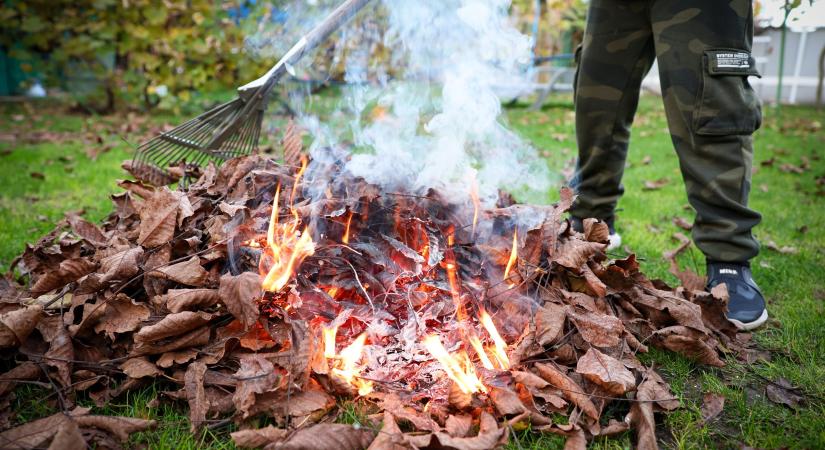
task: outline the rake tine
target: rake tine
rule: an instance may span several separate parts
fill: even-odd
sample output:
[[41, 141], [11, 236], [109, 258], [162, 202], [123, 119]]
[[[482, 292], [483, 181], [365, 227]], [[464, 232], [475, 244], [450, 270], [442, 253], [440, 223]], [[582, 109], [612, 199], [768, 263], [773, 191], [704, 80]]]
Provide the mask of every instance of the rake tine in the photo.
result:
[[239, 96], [232, 100], [214, 107], [194, 118], [141, 144], [137, 150], [133, 165], [135, 175], [154, 184], [168, 184], [172, 178], [168, 171], [168, 167], [182, 162], [199, 166], [208, 161], [213, 161], [217, 164], [227, 159], [253, 153], [258, 147], [263, 117], [269, 95], [276, 82], [285, 74], [288, 66], [293, 65], [306, 54], [315, 48], [343, 23], [347, 21], [370, 0], [346, 0], [323, 21], [302, 38], [263, 76], [252, 82], [238, 88]]

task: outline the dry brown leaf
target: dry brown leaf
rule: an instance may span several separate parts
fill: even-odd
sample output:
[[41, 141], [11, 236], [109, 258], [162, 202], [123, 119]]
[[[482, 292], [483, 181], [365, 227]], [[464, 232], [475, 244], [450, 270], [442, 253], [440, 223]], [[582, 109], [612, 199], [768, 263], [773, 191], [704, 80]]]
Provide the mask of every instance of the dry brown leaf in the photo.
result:
[[153, 377], [161, 373], [157, 366], [151, 362], [145, 357], [138, 357], [136, 358], [131, 358], [125, 361], [120, 367], [126, 375], [132, 378]]
[[769, 382], [766, 387], [766, 394], [769, 400], [775, 403], [784, 405], [792, 409], [797, 409], [806, 402], [806, 399], [799, 388], [794, 387], [786, 378], [780, 378], [776, 381]]
[[450, 436], [458, 438], [468, 436], [473, 424], [472, 416], [464, 414], [461, 415], [450, 415], [445, 422], [445, 430]]
[[24, 381], [37, 379], [42, 375], [42, 371], [34, 362], [26, 361], [28, 362], [23, 362], [4, 373], [0, 377], [0, 397], [13, 390], [16, 385], [16, 381]]
[[286, 127], [282, 143], [283, 150], [284, 165], [299, 166], [303, 146], [302, 133], [300, 129], [291, 118]]
[[591, 347], [583, 356], [579, 358], [576, 369], [576, 372], [581, 374], [590, 381], [600, 386], [613, 395], [622, 395], [626, 392], [634, 389], [636, 384], [635, 376], [625, 366], [622, 362]]
[[275, 388], [278, 377], [273, 364], [262, 356], [257, 354], [252, 354], [243, 356], [240, 361], [240, 366], [234, 377], [237, 381], [237, 386], [233, 397], [233, 401], [237, 410], [243, 414], [243, 418], [248, 418], [250, 408], [254, 405], [256, 394], [261, 394]]
[[692, 224], [685, 219], [679, 216], [675, 216], [672, 221], [674, 225], [686, 231], [688, 231], [692, 230], [693, 226], [693, 224]]
[[211, 332], [209, 327], [202, 327], [193, 330], [186, 334], [179, 336], [175, 339], [170, 340], [166, 343], [146, 343], [137, 350], [133, 351], [131, 356], [151, 355], [165, 353], [195, 347], [202, 346], [208, 344]]
[[569, 239], [562, 242], [562, 246], [556, 253], [552, 261], [553, 262], [576, 272], [589, 260], [595, 256], [603, 253], [607, 246], [606, 244], [598, 242], [589, 242], [581, 240]]
[[133, 247], [102, 259], [101, 262], [100, 273], [102, 273], [102, 282], [115, 281], [124, 281], [129, 279], [135, 275], [140, 271], [140, 263], [143, 258], [144, 252], [142, 247]]
[[580, 428], [574, 428], [567, 436], [565, 443], [564, 450], [586, 450], [587, 446], [587, 440], [584, 431]]
[[620, 319], [609, 315], [582, 310], [575, 308], [569, 307], [566, 309], [568, 314], [584, 340], [597, 347], [612, 347], [619, 344], [624, 331], [624, 327]]
[[130, 417], [120, 416], [82, 415], [73, 418], [81, 428], [97, 428], [117, 437], [122, 442], [126, 442], [130, 434], [151, 429], [156, 426], [156, 421]]
[[534, 317], [536, 323], [535, 340], [542, 346], [554, 343], [561, 337], [566, 319], [566, 313], [564, 307], [551, 302], [545, 302], [543, 306], [537, 308]]
[[67, 416], [62, 413], [59, 413], [40, 419], [25, 423], [14, 428], [0, 432], [0, 442], [5, 449], [19, 449], [21, 450], [42, 447], [55, 435], [65, 421], [69, 420]]
[[636, 401], [632, 403], [629, 415], [630, 421], [636, 431], [636, 448], [642, 450], [654, 450], [659, 449], [655, 433], [655, 423], [652, 400], [656, 399], [656, 390], [651, 389], [651, 380], [645, 380], [638, 387]]
[[153, 270], [147, 274], [149, 276], [168, 280], [182, 284], [195, 287], [204, 285], [208, 278], [209, 274], [201, 265], [198, 256], [195, 256], [185, 261]]
[[200, 312], [182, 311], [184, 312], [170, 314], [166, 316], [159, 322], [150, 326], [143, 326], [134, 336], [134, 342], [139, 343], [152, 342], [186, 333], [193, 329], [198, 328], [208, 323], [212, 318], [211, 314], [204, 312]]
[[701, 415], [701, 424], [706, 424], [717, 417], [723, 410], [725, 401], [725, 397], [720, 394], [708, 392], [703, 395], [703, 402], [700, 409]]
[[164, 304], [171, 312], [176, 313], [186, 310], [195, 310], [208, 308], [216, 304], [220, 299], [219, 291], [215, 289], [170, 289], [167, 293], [156, 298], [156, 304]]
[[387, 394], [383, 396], [382, 401], [379, 406], [381, 410], [389, 412], [396, 418], [403, 421], [407, 421], [413, 424], [415, 428], [421, 431], [438, 431], [442, 429], [429, 415], [423, 414], [406, 404], [402, 402], [400, 398], [395, 394]]
[[107, 237], [103, 233], [98, 226], [87, 221], [75, 213], [67, 213], [66, 217], [74, 233], [96, 247], [102, 247], [106, 245], [108, 241]]
[[723, 367], [724, 363], [719, 357], [715, 348], [708, 344], [707, 340], [707, 336], [684, 326], [671, 326], [656, 331], [654, 336], [654, 341], [663, 347], [693, 359], [703, 364], [719, 367]]
[[48, 448], [50, 450], [86, 450], [87, 446], [86, 442], [78, 427], [77, 423], [73, 420], [64, 420], [61, 424]]
[[647, 191], [656, 190], [660, 189], [668, 184], [670, 180], [665, 177], [652, 181], [648, 180], [644, 181], [643, 190]]
[[247, 329], [256, 323], [260, 314], [257, 302], [261, 294], [261, 280], [258, 274], [251, 272], [245, 272], [238, 276], [233, 276], [228, 274], [221, 277], [220, 282], [219, 294], [223, 302], [231, 314], [243, 324], [244, 328]]
[[242, 448], [260, 448], [270, 444], [278, 442], [284, 439], [288, 434], [287, 430], [276, 428], [269, 424], [266, 428], [252, 429], [236, 431], [230, 434], [233, 441], [236, 446]]
[[609, 227], [605, 222], [592, 218], [588, 218], [583, 221], [583, 227], [585, 238], [585, 240], [592, 242], [607, 243], [609, 242]]
[[176, 351], [172, 351], [164, 353], [159, 357], [156, 363], [158, 367], [164, 368], [168, 368], [176, 364], [183, 364], [197, 357], [199, 352], [195, 349], [190, 348]]
[[495, 448], [502, 444], [507, 436], [507, 429], [499, 427], [494, 417], [486, 412], [482, 412], [479, 420], [480, 422], [478, 435], [473, 437], [454, 438], [447, 433], [439, 432], [433, 435], [443, 447], [459, 450], [485, 450]]
[[32, 296], [36, 297], [58, 288], [60, 288], [71, 282], [75, 281], [92, 272], [96, 269], [97, 265], [93, 262], [85, 258], [72, 258], [60, 262], [56, 270], [53, 269], [48, 271], [37, 279], [31, 289]]
[[44, 359], [47, 365], [54, 367], [57, 371], [57, 379], [63, 388], [69, 388], [72, 384], [71, 378], [72, 370], [72, 363], [74, 359], [74, 348], [72, 339], [61, 321], [57, 332], [51, 341], [49, 349], [46, 353]]
[[[404, 436], [397, 424], [394, 417], [389, 413], [384, 410], [383, 417], [383, 424], [381, 429], [368, 448], [368, 450], [411, 450], [412, 446], [406, 441]], [[447, 419], [448, 425], [451, 418], [456, 416], [451, 416]], [[464, 416], [470, 419], [471, 425], [471, 418]]]
[[0, 315], [0, 348], [14, 347], [19, 346], [34, 329], [43, 316], [43, 308], [39, 304], [21, 308]]
[[515, 392], [507, 388], [502, 388], [494, 386], [490, 388], [489, 396], [498, 413], [505, 416], [510, 415], [517, 415], [523, 413], [526, 409]]
[[163, 245], [171, 241], [174, 236], [179, 217], [183, 218], [192, 215], [192, 207], [185, 193], [179, 191], [173, 192], [164, 187], [153, 192], [139, 209], [140, 221], [138, 243], [145, 248], [152, 248]]
[[373, 441], [374, 433], [368, 429], [356, 428], [350, 425], [323, 423], [298, 430], [287, 441], [280, 444], [270, 444], [264, 449], [293, 450], [364, 450]]
[[[113, 341], [115, 337], [114, 334], [130, 332], [136, 329], [141, 322], [148, 319], [150, 315], [150, 311], [147, 306], [137, 303], [126, 295], [122, 294], [118, 295], [102, 304], [98, 304], [93, 307], [101, 311], [98, 323], [94, 326], [94, 330], [98, 333], [105, 332]], [[93, 308], [90, 304], [86, 308]], [[84, 318], [86, 313], [84, 309]]]
[[599, 415], [598, 411], [588, 395], [586, 395], [581, 387], [566, 375], [551, 365], [540, 363], [536, 363], [536, 368], [539, 372], [540, 376], [553, 386], [561, 390], [563, 397], [569, 400], [581, 409], [586, 415], [595, 420], [599, 420]]
[[198, 361], [190, 363], [185, 373], [184, 380], [184, 387], [189, 407], [190, 428], [193, 433], [198, 431], [204, 423], [209, 407], [209, 402], [205, 394], [203, 381], [207, 369], [206, 365]]
[[[144, 264], [144, 270], [150, 273], [153, 269], [166, 266], [170, 262], [172, 249], [170, 243], [157, 248], [150, 252]], [[146, 293], [147, 297], [151, 299], [159, 295], [166, 293], [169, 282], [165, 280], [148, 276], [143, 276], [143, 286]]]

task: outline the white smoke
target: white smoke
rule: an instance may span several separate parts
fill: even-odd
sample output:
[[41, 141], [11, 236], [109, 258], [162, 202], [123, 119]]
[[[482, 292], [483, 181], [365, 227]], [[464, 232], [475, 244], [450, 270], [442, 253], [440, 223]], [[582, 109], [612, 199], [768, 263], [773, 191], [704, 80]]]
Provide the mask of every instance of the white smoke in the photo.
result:
[[[356, 148], [345, 169], [391, 191], [401, 190], [421, 193], [433, 187], [458, 200], [466, 198], [472, 182], [476, 180], [480, 197], [487, 206], [496, 200], [499, 189], [518, 192], [534, 201], [546, 200], [551, 180], [545, 164], [530, 146], [503, 125], [501, 103], [496, 93], [500, 88], [523, 83], [524, 70], [531, 59], [531, 40], [512, 26], [508, 16], [509, 0], [382, 0], [380, 7], [368, 6], [362, 14], [379, 14], [388, 20], [383, 32], [383, 66], [374, 62], [377, 56], [348, 48], [331, 56], [334, 61], [345, 59], [348, 86], [344, 88], [341, 108], [322, 120], [302, 109], [301, 123], [313, 137], [313, 160], [321, 160], [320, 150], [349, 141]], [[246, 43], [260, 54], [278, 53], [284, 45], [298, 39], [295, 29], [309, 30], [308, 24], [322, 19], [340, 0], [319, 0], [309, 7], [305, 2], [286, 3], [287, 23], [300, 22], [300, 27], [289, 26], [285, 37], [271, 32], [264, 38], [250, 37]], [[374, 21], [366, 32], [350, 25], [336, 37], [349, 39], [361, 32], [369, 34], [367, 41], [374, 42], [377, 32]], [[393, 79], [398, 72], [404, 76]]]
[[495, 199], [499, 188], [529, 190], [546, 193], [549, 182], [545, 167], [532, 148], [501, 124], [501, 103], [496, 94], [496, 88], [517, 83], [530, 59], [531, 41], [510, 25], [507, 12], [510, 0], [384, 0], [390, 22], [385, 45], [398, 53], [406, 67], [406, 79], [390, 83], [376, 94], [365, 92], [366, 86], [350, 91], [350, 107], [357, 111], [376, 106], [387, 110], [382, 118], [365, 123], [359, 119], [371, 114], [358, 113], [353, 128], [355, 144], [372, 151], [353, 155], [347, 168], [354, 174], [388, 189], [419, 191], [436, 188], [451, 195], [466, 195], [473, 179], [477, 180], [480, 196], [487, 200]]

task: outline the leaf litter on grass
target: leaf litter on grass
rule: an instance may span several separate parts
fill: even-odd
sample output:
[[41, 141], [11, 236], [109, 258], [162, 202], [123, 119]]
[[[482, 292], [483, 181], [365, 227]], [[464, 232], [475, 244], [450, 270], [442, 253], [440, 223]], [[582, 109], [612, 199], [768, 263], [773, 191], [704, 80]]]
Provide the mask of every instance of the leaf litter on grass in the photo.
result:
[[[509, 234], [480, 247], [474, 244], [466, 229], [457, 231], [439, 215], [448, 203], [435, 192], [421, 198], [384, 193], [359, 179], [346, 180], [347, 191], [314, 203], [293, 187], [299, 177], [294, 168], [257, 156], [232, 159], [219, 169], [210, 165], [190, 188], [176, 191], [137, 182], [120, 182], [125, 192], [113, 196], [114, 212], [99, 226], [72, 215], [31, 246], [14, 263], [15, 272], [0, 282], [0, 345], [16, 359], [0, 377], [0, 396], [12, 395], [16, 382], [45, 380], [53, 384], [63, 412], [1, 432], [6, 441], [22, 447], [80, 444], [117, 447], [129, 434], [155, 426], [154, 421], [90, 415], [76, 405], [77, 396], [84, 392], [99, 405], [151, 380], [167, 380], [178, 387], [163, 393], [164, 400], [188, 404], [190, 424], [195, 433], [214, 423], [238, 423], [233, 438], [239, 447], [304, 448], [425, 448], [490, 449], [506, 442], [512, 428], [564, 435], [571, 447], [582, 447], [589, 439], [634, 428], [638, 447], [657, 447], [655, 412], [670, 411], [680, 406], [669, 387], [653, 369], [646, 367], [635, 356], [650, 345], [673, 350], [704, 364], [721, 366], [723, 353], [745, 349], [735, 329], [720, 318], [726, 301], [726, 292], [704, 292], [694, 281], [675, 290], [641, 273], [634, 255], [609, 261], [605, 254], [608, 230], [603, 222], [586, 220], [584, 233], [575, 233], [562, 216], [573, 201], [572, 191], [562, 190], [560, 203], [550, 208], [506, 203], [483, 213], [506, 224], [512, 217], [527, 213], [540, 219], [514, 237], [511, 253]], [[261, 247], [252, 243], [276, 215], [271, 211], [276, 184], [293, 193], [279, 199], [297, 220], [322, 219], [328, 232], [276, 292], [262, 289]], [[472, 373], [477, 366], [478, 388], [465, 392], [421, 342], [438, 335], [462, 354], [466, 345], [460, 338], [479, 326], [471, 316], [456, 322], [455, 315], [481, 311], [475, 298], [484, 299], [503, 335], [478, 348], [460, 369]], [[335, 396], [360, 397], [377, 411], [363, 427], [330, 423], [338, 406]], [[457, 294], [454, 278], [482, 274], [491, 266], [501, 270], [506, 262], [515, 280], [510, 286], [476, 277], [457, 280], [467, 295]], [[402, 211], [395, 227], [371, 233], [365, 212]], [[330, 357], [320, 331], [336, 326], [341, 343], [353, 341]], [[368, 331], [368, 351], [343, 366], [340, 358]], [[387, 293], [419, 285], [425, 295], [412, 295], [405, 302], [389, 302]], [[349, 250], [340, 244], [346, 218], [356, 216], [360, 230], [347, 239]], [[412, 229], [421, 229], [428, 238], [419, 252], [410, 247]], [[631, 402], [630, 412], [624, 417], [608, 406], [613, 402]], [[271, 426], [255, 429], [256, 418], [269, 418]], [[553, 419], [558, 413], [567, 416], [567, 425]], [[457, 264], [463, 271], [451, 275], [450, 264]], [[494, 365], [481, 356], [498, 355]], [[358, 367], [361, 378], [346, 375]]]

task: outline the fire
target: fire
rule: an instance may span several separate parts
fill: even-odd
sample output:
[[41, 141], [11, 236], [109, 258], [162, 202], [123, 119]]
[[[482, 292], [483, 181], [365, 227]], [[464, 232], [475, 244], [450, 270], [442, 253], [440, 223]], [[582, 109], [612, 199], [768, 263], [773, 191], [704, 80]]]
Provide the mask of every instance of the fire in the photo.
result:
[[[514, 231], [512, 247], [509, 259], [505, 269], [504, 276], [503, 275], [504, 280], [508, 280], [509, 274], [517, 260], [518, 252], [518, 238], [517, 229]], [[512, 286], [514, 283], [507, 282]]]
[[[297, 229], [300, 224], [300, 218], [296, 210], [290, 206], [293, 219], [290, 223], [279, 223], [279, 213], [280, 183], [276, 188], [266, 240], [268, 258], [261, 258], [261, 268], [263, 273], [263, 262], [268, 259], [272, 262], [262, 283], [262, 288], [267, 291], [278, 292], [288, 283], [295, 270], [306, 257], [314, 254], [315, 246], [308, 229], [304, 228], [302, 232]], [[292, 205], [300, 179], [307, 165], [306, 159], [302, 157], [302, 166], [296, 177], [292, 190], [290, 205]]]
[[471, 178], [470, 195], [474, 209], [473, 214], [471, 235], [474, 239], [478, 219], [480, 204], [477, 181], [474, 172]]
[[441, 342], [438, 336], [431, 334], [426, 337], [423, 341], [425, 347], [439, 362], [450, 379], [456, 383], [460, 390], [466, 394], [470, 394], [478, 392], [486, 393], [487, 390], [478, 377], [472, 364], [465, 351], [461, 351], [452, 356], [446, 349]]
[[[344, 380], [357, 388], [359, 395], [363, 396], [369, 394], [373, 389], [373, 382], [360, 378], [360, 369], [357, 364], [361, 358], [367, 335], [363, 333], [356, 338], [350, 345], [345, 348], [336, 356], [334, 351], [335, 341], [335, 334], [337, 328], [328, 329], [324, 327], [325, 351], [325, 357], [337, 359], [336, 367], [333, 368], [333, 372]], [[326, 355], [331, 346], [332, 357]]]
[[336, 352], [335, 348], [337, 331], [337, 326], [335, 326], [330, 328], [322, 327], [322, 333], [324, 345], [324, 357], [329, 359], [336, 357]]
[[488, 333], [493, 341], [494, 346], [488, 348], [501, 369], [506, 370], [510, 369], [510, 362], [507, 353], [507, 344], [498, 332], [490, 316], [485, 310], [481, 310], [479, 316], [480, 321], [482, 325]]
[[468, 339], [478, 356], [484, 368], [491, 370], [495, 369], [495, 368], [492, 362], [489, 358], [483, 345], [480, 340], [477, 336], [473, 334]]
[[351, 212], [350, 210], [346, 223], [345, 230], [344, 234], [342, 238], [342, 242], [345, 244], [349, 244], [350, 229], [353, 216], [352, 210]]
[[444, 264], [447, 272], [452, 298], [455, 306], [457, 319], [461, 321], [465, 320], [467, 316], [461, 301], [459, 286], [459, 282], [457, 276], [457, 268], [455, 263], [451, 260]]

